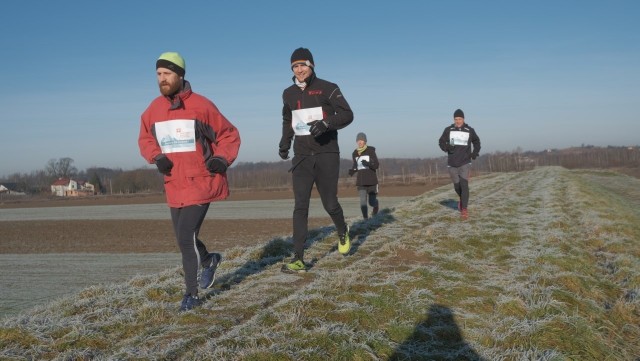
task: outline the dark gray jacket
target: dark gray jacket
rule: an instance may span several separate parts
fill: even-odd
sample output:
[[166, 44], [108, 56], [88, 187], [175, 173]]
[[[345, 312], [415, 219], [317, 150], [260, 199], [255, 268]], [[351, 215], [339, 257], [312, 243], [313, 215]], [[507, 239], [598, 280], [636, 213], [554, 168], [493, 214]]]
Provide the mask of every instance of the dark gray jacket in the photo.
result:
[[[471, 163], [471, 159], [477, 157], [481, 148], [480, 140], [474, 129], [465, 123], [459, 129], [453, 124], [445, 128], [442, 135], [439, 139], [439, 147], [444, 151], [448, 153], [448, 166], [455, 167], [459, 167], [465, 164]], [[450, 147], [451, 140], [452, 138], [450, 133], [456, 131], [469, 133], [467, 144], [463, 145], [456, 145]]]

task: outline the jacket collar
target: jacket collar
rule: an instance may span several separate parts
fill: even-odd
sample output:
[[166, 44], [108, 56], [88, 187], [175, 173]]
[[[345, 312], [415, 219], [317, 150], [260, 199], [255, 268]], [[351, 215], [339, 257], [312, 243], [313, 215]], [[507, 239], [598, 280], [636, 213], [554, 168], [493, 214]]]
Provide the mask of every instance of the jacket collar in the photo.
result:
[[[309, 77], [305, 79], [306, 87], [307, 88], [311, 85], [316, 78], [316, 75], [314, 70]], [[294, 75], [292, 78], [293, 83], [296, 84], [296, 78]]]
[[184, 100], [191, 95], [192, 91], [190, 84], [187, 80], [183, 80], [183, 85], [182, 90], [177, 93], [172, 97], [168, 96], [164, 97], [171, 103], [170, 110], [173, 110], [184, 107]]

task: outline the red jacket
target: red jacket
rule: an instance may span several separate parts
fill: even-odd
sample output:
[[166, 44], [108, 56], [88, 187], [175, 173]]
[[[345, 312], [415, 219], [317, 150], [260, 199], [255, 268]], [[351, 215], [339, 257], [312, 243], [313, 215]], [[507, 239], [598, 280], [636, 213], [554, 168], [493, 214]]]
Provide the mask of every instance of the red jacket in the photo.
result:
[[168, 207], [177, 208], [225, 199], [229, 193], [226, 174], [210, 174], [206, 167], [206, 161], [212, 157], [220, 158], [230, 166], [237, 157], [241, 141], [237, 128], [227, 120], [210, 100], [192, 91], [189, 83], [185, 80], [183, 91], [175, 96], [173, 100], [162, 95], [154, 99], [142, 115], [138, 142], [141, 154], [149, 163], [155, 163], [155, 157], [163, 153], [174, 163], [170, 174], [163, 177]]

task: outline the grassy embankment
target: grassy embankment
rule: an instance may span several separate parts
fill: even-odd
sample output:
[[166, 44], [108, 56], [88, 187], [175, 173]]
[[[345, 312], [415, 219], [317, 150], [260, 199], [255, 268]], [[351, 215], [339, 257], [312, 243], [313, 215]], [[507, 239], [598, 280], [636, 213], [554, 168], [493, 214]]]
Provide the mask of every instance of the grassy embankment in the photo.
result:
[[469, 221], [461, 221], [454, 209], [454, 193], [449, 185], [425, 193], [368, 221], [351, 220], [356, 243], [350, 257], [337, 254], [335, 233], [331, 227], [315, 230], [306, 255], [315, 265], [308, 274], [288, 275], [280, 272], [281, 263], [290, 252], [289, 240], [273, 239], [261, 247], [233, 249], [226, 253], [215, 288], [206, 293], [208, 300], [202, 308], [184, 313], [176, 312], [181, 297], [182, 278], [177, 267], [151, 277], [136, 277], [127, 283], [87, 288], [78, 294], [5, 320], [0, 325], [0, 359], [166, 359], [243, 360], [353, 360], [422, 359], [449, 360], [472, 359], [495, 360], [633, 360], [640, 356], [640, 180], [618, 174], [593, 171], [570, 171], [559, 168], [542, 168], [530, 172], [502, 174], [473, 179]]

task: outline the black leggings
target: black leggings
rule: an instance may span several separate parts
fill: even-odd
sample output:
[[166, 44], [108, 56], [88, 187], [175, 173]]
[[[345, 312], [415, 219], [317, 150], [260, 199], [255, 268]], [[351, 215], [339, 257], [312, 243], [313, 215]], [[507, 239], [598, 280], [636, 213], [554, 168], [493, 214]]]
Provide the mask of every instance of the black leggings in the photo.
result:
[[340, 162], [339, 153], [322, 153], [311, 156], [295, 156], [292, 161], [295, 166], [292, 171], [292, 177], [295, 202], [293, 217], [293, 236], [295, 257], [303, 261], [305, 243], [308, 231], [308, 213], [312, 189], [315, 184], [325, 210], [332, 219], [337, 231], [341, 235], [345, 234], [347, 228], [342, 209], [337, 197], [337, 190]]
[[199, 205], [194, 205], [181, 208], [170, 208], [171, 216], [176, 239], [182, 255], [182, 261], [186, 290], [186, 294], [197, 295], [198, 291], [197, 276], [198, 266], [207, 260], [208, 252], [205, 245], [198, 238], [198, 234], [209, 207], [209, 203]]

